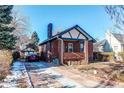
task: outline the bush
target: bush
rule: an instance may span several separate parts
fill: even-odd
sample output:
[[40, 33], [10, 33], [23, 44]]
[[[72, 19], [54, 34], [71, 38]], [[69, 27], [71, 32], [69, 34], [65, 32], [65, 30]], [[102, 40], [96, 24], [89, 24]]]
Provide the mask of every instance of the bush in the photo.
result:
[[13, 54], [13, 59], [16, 60], [19, 58], [20, 58], [20, 53], [18, 51], [14, 51]]
[[19, 78], [18, 83], [19, 85], [16, 87], [23, 88], [27, 88], [28, 87], [27, 83], [24, 78], [20, 79]]
[[9, 74], [10, 65], [11, 65], [13, 60], [12, 53], [11, 51], [7, 50], [0, 50], [0, 79], [4, 79], [5, 78], [7, 74]]
[[124, 61], [124, 52], [119, 52], [118, 55], [119, 56], [123, 59], [121, 60]]
[[104, 52], [100, 54], [104, 56], [102, 57], [107, 56], [106, 59], [106, 60], [110, 61], [114, 59], [114, 52]]
[[4, 70], [0, 70], [0, 81], [4, 79], [5, 79], [6, 76], [8, 72], [7, 72]]
[[20, 52], [20, 59], [25, 59], [26, 58], [25, 53], [26, 52]]
[[117, 77], [117, 79], [123, 82], [124, 82], [124, 71], [123, 71], [119, 73]]
[[110, 61], [114, 59], [114, 52], [94, 52], [94, 60], [101, 61]]

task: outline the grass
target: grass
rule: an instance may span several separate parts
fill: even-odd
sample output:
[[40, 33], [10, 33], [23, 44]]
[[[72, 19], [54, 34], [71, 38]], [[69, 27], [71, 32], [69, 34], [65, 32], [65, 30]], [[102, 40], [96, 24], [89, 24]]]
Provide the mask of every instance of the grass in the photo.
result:
[[16, 87], [23, 88], [27, 88], [28, 86], [25, 80], [26, 79], [20, 79], [18, 82], [19, 85]]
[[9, 73], [10, 66], [12, 62], [12, 60], [13, 60], [11, 51], [7, 50], [0, 50], [0, 80], [3, 80]]
[[6, 76], [4, 75], [0, 75], [0, 81], [4, 79], [5, 79]]
[[116, 74], [118, 75], [116, 76], [117, 78], [117, 80], [124, 82], [124, 71], [121, 72]]
[[[124, 69], [124, 64], [122, 63], [106, 63], [102, 62], [104, 63], [93, 63], [85, 65], [78, 66], [74, 67], [76, 68], [83, 73], [85, 73], [93, 75], [100, 77], [102, 77], [103, 79], [103, 77], [109, 80], [120, 81], [120, 82], [124, 82], [124, 72], [123, 67]], [[97, 74], [93, 74], [95, 73], [92, 71], [96, 70]]]
[[89, 63], [91, 64], [82, 65], [78, 65], [74, 67], [80, 70], [85, 70], [96, 69], [105, 68], [109, 66], [104, 63]]

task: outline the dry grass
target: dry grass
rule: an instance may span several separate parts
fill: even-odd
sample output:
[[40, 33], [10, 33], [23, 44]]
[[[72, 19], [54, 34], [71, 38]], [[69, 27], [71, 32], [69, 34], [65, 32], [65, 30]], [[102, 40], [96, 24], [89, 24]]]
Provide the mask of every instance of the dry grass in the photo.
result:
[[57, 78], [61, 78], [61, 76], [55, 75], [50, 75], [46, 73], [41, 73], [43, 74], [31, 74], [32, 79], [31, 77], [33, 83], [36, 88], [47, 88], [52, 87], [57, 88], [61, 88], [63, 85], [56, 80]]
[[[78, 66], [74, 67], [83, 73], [88, 73], [86, 74], [94, 75], [98, 77], [105, 78], [109, 80], [119, 81], [124, 82], [124, 64], [122, 63], [92, 63], [90, 64]], [[98, 73], [94, 74], [94, 72], [95, 71]]]
[[25, 78], [24, 80], [23, 78], [19, 80], [18, 83], [19, 85], [16, 87], [23, 88], [27, 88], [28, 86], [25, 80]]
[[92, 64], [80, 65], [74, 66], [74, 68], [81, 70], [85, 70], [94, 69], [98, 69], [110, 67], [106, 64], [104, 63], [90, 63]]
[[118, 77], [117, 76], [118, 80], [119, 80], [124, 82], [124, 73], [120, 73]]
[[11, 51], [5, 50], [0, 50], [0, 80], [4, 79], [5, 78], [7, 74], [9, 74], [10, 65], [12, 61], [13, 60]]

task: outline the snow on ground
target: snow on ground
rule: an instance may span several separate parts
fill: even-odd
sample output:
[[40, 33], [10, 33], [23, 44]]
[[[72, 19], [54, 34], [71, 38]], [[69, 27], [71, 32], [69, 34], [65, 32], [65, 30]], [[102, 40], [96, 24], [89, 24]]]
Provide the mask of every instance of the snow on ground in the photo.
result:
[[10, 72], [11, 74], [6, 77], [0, 84], [0, 87], [5, 88], [14, 88], [19, 87], [19, 83], [21, 79], [25, 79], [25, 82], [28, 84], [27, 87], [31, 87], [30, 84], [29, 79], [28, 81], [28, 76], [25, 68], [23, 62], [16, 61], [16, 63], [15, 61], [12, 67], [11, 66]]
[[[76, 82], [64, 76], [63, 77], [63, 78], [56, 79], [58, 80], [58, 81], [64, 85], [64, 87], [69, 88], [78, 88], [85, 87]], [[55, 75], [59, 75], [59, 73], [53, 71], [54, 75], [57, 74]]]
[[[55, 66], [55, 65], [43, 62], [24, 62], [16, 61], [11, 68], [10, 72], [12, 73], [6, 77], [1, 83], [0, 81], [0, 87], [5, 88], [15, 88], [19, 87], [19, 80], [23, 79], [23, 81], [24, 79], [27, 85], [27, 87], [31, 88], [32, 87], [31, 82], [31, 80], [35, 88], [36, 87], [56, 87], [69, 88], [84, 87], [74, 81], [53, 70], [53, 69]], [[42, 81], [45, 76], [46, 80], [47, 81]], [[34, 80], [33, 78], [34, 77], [38, 80]], [[31, 79], [30, 81], [29, 74], [31, 78]], [[47, 86], [43, 86], [46, 84], [47, 84]], [[43, 82], [47, 82], [48, 83], [43, 83]], [[38, 81], [38, 85], [37, 83]], [[51, 82], [53, 83], [50, 83]], [[39, 84], [40, 83], [42, 84]]]
[[43, 72], [40, 72], [40, 75], [42, 73], [46, 73], [52, 76], [54, 76], [55, 80], [56, 80], [62, 84], [64, 88], [78, 88], [83, 87], [83, 86], [68, 78], [57, 72], [52, 69], [54, 67], [50, 67], [52, 68], [49, 68]]
[[[31, 74], [35, 71], [35, 74], [36, 72], [39, 76], [43, 74], [48, 74], [50, 77], [53, 76], [51, 77], [55, 79], [53, 80], [59, 82], [62, 86], [60, 87], [66, 88], [78, 88], [83, 87], [83, 86], [68, 78], [57, 72], [52, 69], [56, 67], [56, 66], [52, 64], [43, 62], [35, 62], [31, 63], [26, 63], [26, 66], [30, 66], [26, 68], [29, 68], [30, 71], [28, 72]], [[54, 83], [54, 87], [57, 87], [58, 86], [59, 88], [59, 86], [57, 83], [57, 86], [55, 85]], [[33, 68], [34, 70], [31, 70], [29, 67]], [[53, 87], [49, 85], [47, 85], [50, 87]], [[38, 68], [38, 69], [34, 69], [36, 68]], [[43, 78], [42, 76], [41, 78]]]
[[[67, 69], [64, 67], [60, 67], [51, 63], [39, 62], [24, 62], [16, 61], [11, 68], [10, 72], [12, 73], [6, 77], [3, 81], [0, 81], [0, 87], [5, 88], [13, 88], [22, 87], [33, 88], [31, 87], [38, 88], [76, 88], [93, 87], [103, 87], [101, 88], [110, 87], [124, 87], [124, 83], [114, 84], [114, 86], [110, 86], [106, 84], [108, 84], [108, 81], [102, 82], [99, 80], [94, 80], [91, 76], [90, 74], [89, 78], [86, 74], [87, 73], [82, 73], [73, 69]], [[22, 85], [22, 83], [25, 83], [27, 85]], [[22, 81], [23, 79], [23, 82]]]

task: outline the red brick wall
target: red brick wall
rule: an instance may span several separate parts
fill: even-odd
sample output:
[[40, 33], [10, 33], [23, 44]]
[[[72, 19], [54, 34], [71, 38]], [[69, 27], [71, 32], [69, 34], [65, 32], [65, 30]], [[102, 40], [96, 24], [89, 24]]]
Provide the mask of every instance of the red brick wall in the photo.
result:
[[92, 60], [93, 56], [93, 44], [90, 40], [88, 43], [88, 54], [90, 59]]
[[59, 53], [58, 48], [58, 40], [53, 40], [51, 43], [51, 48], [52, 58], [58, 57]]
[[64, 41], [64, 51], [67, 52], [68, 52], [68, 43], [73, 43], [74, 52], [80, 52], [80, 42], [78, 41]]
[[[58, 40], [52, 40], [54, 41], [50, 42], [51, 47], [49, 47], [49, 44], [47, 42], [46, 47], [46, 51], [42, 51], [44, 50], [42, 49], [41, 48], [41, 53], [44, 52], [43, 53], [42, 57], [45, 57], [43, 55], [47, 55], [48, 51], [49, 50], [50, 50], [51, 54], [50, 53], [50, 58], [49, 59], [45, 58], [46, 61], [50, 60], [50, 62], [53, 58], [58, 57], [59, 54], [58, 49]], [[45, 44], [41, 46], [43, 48]], [[47, 49], [49, 48], [51, 48], [51, 49]]]
[[[59, 59], [59, 51], [60, 53], [59, 42], [61, 42], [57, 40], [53, 40], [51, 43], [51, 51], [52, 55], [51, 58], [53, 58], [58, 57]], [[80, 52], [80, 42], [78, 41], [64, 41], [64, 52], [67, 52], [65, 50], [69, 51], [68, 50], [68, 43], [73, 43], [74, 51], [75, 52]], [[89, 59], [92, 60], [93, 56], [93, 44], [90, 40], [88, 43], [88, 51]], [[67, 48], [67, 49], [66, 50], [66, 48]]]

